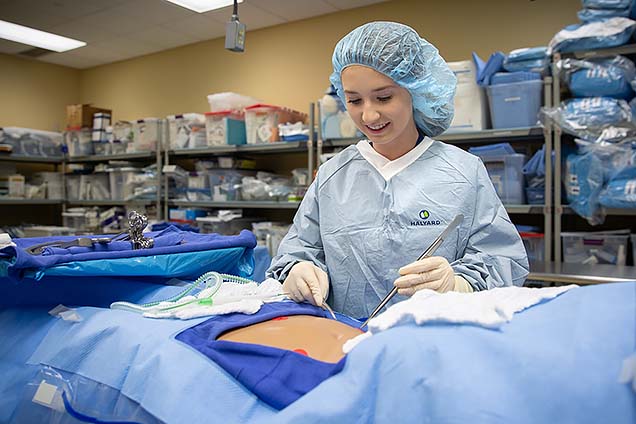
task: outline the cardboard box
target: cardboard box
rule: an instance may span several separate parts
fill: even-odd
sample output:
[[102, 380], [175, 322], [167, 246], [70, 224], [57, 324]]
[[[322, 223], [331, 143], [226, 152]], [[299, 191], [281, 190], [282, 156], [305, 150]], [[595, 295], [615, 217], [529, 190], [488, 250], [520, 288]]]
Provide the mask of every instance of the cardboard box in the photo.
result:
[[67, 105], [67, 114], [66, 121], [67, 127], [87, 127], [92, 128], [93, 122], [93, 115], [96, 113], [106, 113], [112, 116], [111, 110], [93, 107], [89, 104], [78, 104], [76, 105]]
[[471, 59], [467, 61], [453, 62], [448, 62], [449, 68], [453, 71], [457, 78], [457, 88], [454, 100], [454, 105], [455, 111], [453, 120], [447, 132], [449, 133], [458, 132], [471, 132], [484, 130], [488, 128], [489, 117], [488, 110], [488, 101], [484, 89], [476, 84], [476, 69]]

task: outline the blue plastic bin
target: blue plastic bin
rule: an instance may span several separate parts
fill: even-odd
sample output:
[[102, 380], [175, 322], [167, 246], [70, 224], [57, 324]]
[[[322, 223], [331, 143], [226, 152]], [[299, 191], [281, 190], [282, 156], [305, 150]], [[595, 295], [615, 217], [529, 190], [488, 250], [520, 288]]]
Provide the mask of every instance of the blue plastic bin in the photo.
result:
[[525, 189], [527, 201], [528, 204], [545, 204], [545, 191], [544, 187], [528, 187]]
[[522, 171], [525, 160], [525, 155], [517, 153], [498, 157], [481, 157], [487, 169], [488, 173], [497, 193], [504, 204], [524, 204], [524, 176]]
[[536, 125], [537, 121], [537, 115], [542, 104], [542, 88], [543, 82], [540, 80], [527, 81], [505, 84], [492, 85], [487, 87], [488, 96], [493, 128], [497, 129], [502, 128], [531, 127]]

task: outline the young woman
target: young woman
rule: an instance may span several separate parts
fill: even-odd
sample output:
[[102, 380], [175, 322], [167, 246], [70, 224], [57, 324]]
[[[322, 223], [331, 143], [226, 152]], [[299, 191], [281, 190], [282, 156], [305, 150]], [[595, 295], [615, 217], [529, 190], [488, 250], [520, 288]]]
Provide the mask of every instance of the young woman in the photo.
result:
[[[483, 164], [478, 158], [458, 148], [432, 139], [447, 129], [452, 119], [456, 79], [436, 49], [408, 26], [390, 22], [372, 22], [357, 28], [340, 40], [335, 47], [331, 80], [356, 125], [369, 138], [349, 147], [320, 167], [268, 272], [268, 276], [284, 281], [284, 288], [296, 302], [307, 301], [320, 307], [328, 296], [333, 309], [354, 317], [367, 317], [395, 285], [399, 290], [392, 304], [425, 288], [440, 292], [455, 291], [469, 292], [509, 285], [522, 285], [528, 273], [528, 261], [521, 239], [496, 193]], [[414, 262], [458, 213], [465, 215], [462, 224], [448, 236], [433, 257]]]

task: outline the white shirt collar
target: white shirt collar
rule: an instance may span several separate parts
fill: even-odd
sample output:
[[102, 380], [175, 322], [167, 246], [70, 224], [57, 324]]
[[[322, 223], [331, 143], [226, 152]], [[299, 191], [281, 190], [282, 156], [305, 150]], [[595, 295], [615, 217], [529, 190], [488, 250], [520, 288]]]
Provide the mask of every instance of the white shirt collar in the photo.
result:
[[432, 144], [433, 140], [428, 137], [424, 137], [424, 139], [410, 151], [404, 155], [392, 161], [383, 156], [379, 152], [375, 151], [368, 140], [362, 140], [358, 142], [356, 146], [361, 154], [382, 176], [387, 181], [398, 174], [418, 159]]

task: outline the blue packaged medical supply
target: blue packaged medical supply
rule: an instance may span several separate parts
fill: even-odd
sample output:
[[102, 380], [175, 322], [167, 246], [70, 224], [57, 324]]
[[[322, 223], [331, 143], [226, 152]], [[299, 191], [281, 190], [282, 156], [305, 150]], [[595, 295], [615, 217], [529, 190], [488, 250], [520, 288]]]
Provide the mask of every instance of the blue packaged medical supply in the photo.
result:
[[619, 99], [630, 100], [634, 97], [633, 82], [636, 77], [636, 68], [633, 62], [625, 57], [618, 55], [613, 57], [596, 59], [584, 60], [565, 59], [558, 62], [557, 66], [563, 74], [573, 96], [578, 97], [610, 97]]
[[473, 51], [472, 56], [476, 69], [476, 80], [478, 85], [482, 86], [486, 86], [490, 84], [490, 80], [493, 75], [503, 70], [502, 66], [505, 58], [505, 55], [501, 52], [494, 52], [489, 58], [487, 62], [485, 62]]
[[582, 4], [584, 8], [607, 9], [622, 9], [630, 7], [632, 4], [633, 0], [582, 0]]
[[599, 9], [585, 8], [577, 12], [577, 16], [581, 22], [586, 23], [594, 22], [616, 17], [623, 17], [627, 18], [630, 17], [631, 7], [620, 9]]
[[556, 34], [550, 42], [549, 46], [552, 52], [560, 52], [562, 53], [614, 47], [626, 44], [630, 39], [636, 28], [636, 22], [630, 19], [618, 17], [584, 24], [578, 24], [567, 26]]
[[548, 47], [535, 47], [531, 48], [522, 48], [511, 51], [506, 57], [503, 63], [503, 68], [509, 72], [530, 72], [545, 73], [548, 69], [550, 62], [550, 57], [547, 51]]
[[542, 90], [543, 82], [538, 80], [514, 83], [493, 85], [487, 87], [492, 124], [494, 129], [503, 128], [529, 127], [537, 125], [538, 120], [538, 113], [542, 103]]
[[612, 178], [600, 194], [599, 201], [602, 206], [609, 208], [636, 208], [636, 166], [629, 166], [621, 171]]
[[569, 206], [580, 216], [586, 219], [590, 224], [595, 225], [603, 223], [604, 217], [600, 212], [599, 196], [603, 187], [604, 177], [604, 172], [602, 163], [599, 157], [591, 152], [581, 155], [571, 155], [567, 156], [565, 185]]
[[544, 46], [539, 46], [541, 47], [523, 48], [517, 49], [510, 51], [506, 58], [506, 63], [525, 61], [536, 59], [542, 59], [548, 56], [548, 47]]
[[526, 81], [541, 80], [541, 73], [534, 72], [518, 71], [520, 72], [499, 72], [493, 75], [490, 82], [491, 85], [506, 84]]
[[565, 132], [587, 141], [620, 141], [635, 130], [632, 121], [632, 111], [629, 104], [623, 100], [604, 97], [593, 97], [591, 98], [577, 98], [566, 100], [557, 108], [543, 108], [541, 112], [541, 120], [545, 123], [553, 121]]

